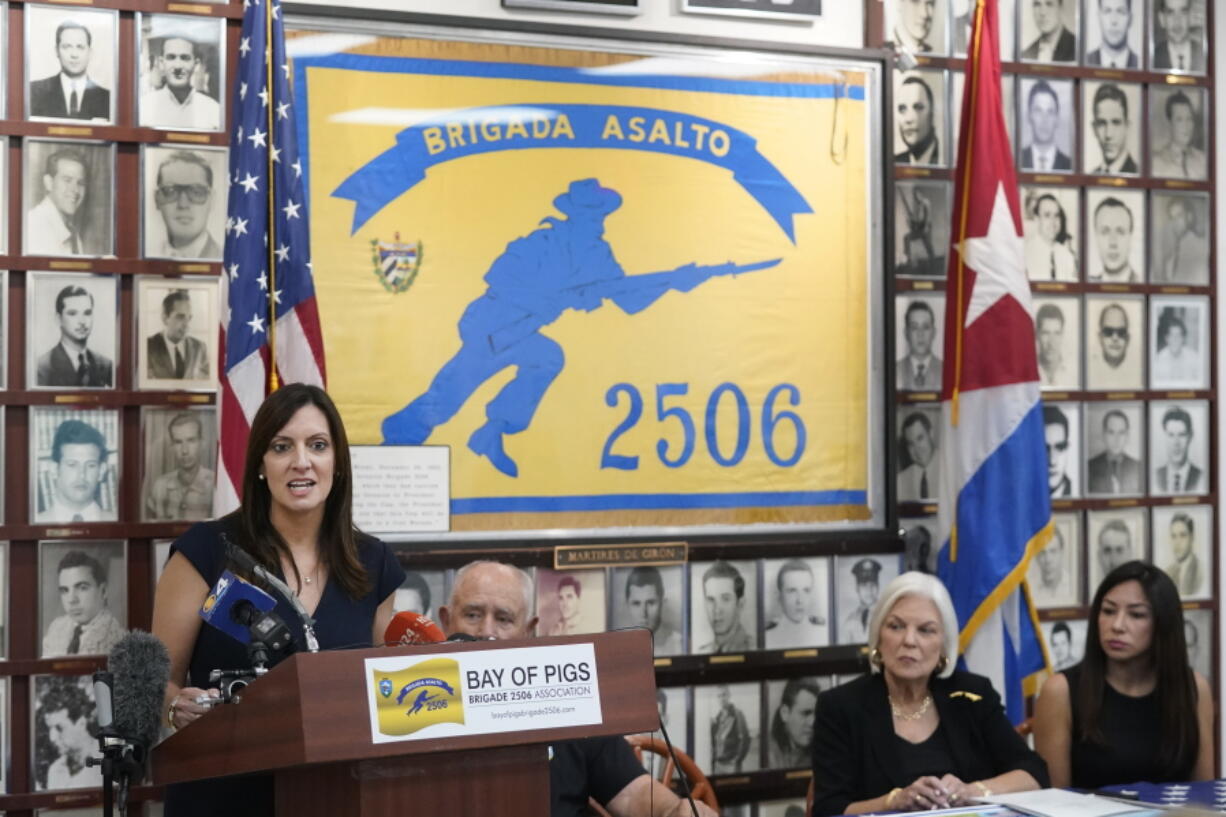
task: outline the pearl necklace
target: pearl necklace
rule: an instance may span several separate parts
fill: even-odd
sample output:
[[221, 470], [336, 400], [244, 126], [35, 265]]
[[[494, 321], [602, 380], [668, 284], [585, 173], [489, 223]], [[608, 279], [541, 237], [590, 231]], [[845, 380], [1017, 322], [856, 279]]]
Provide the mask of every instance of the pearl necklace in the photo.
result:
[[932, 697], [929, 693], [924, 699], [918, 709], [910, 713], [906, 713], [899, 709], [891, 697], [888, 697], [892, 713], [894, 718], [905, 721], [914, 721], [918, 720], [926, 714], [932, 703]]

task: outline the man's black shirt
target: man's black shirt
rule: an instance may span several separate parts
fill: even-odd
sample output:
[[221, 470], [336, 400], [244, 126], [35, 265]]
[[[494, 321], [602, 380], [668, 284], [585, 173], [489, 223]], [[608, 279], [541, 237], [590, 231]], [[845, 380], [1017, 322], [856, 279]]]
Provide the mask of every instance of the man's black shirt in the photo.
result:
[[636, 759], [633, 750], [622, 736], [601, 736], [557, 743], [553, 745], [550, 766], [551, 817], [578, 817], [589, 814], [588, 801], [590, 796], [604, 807], [632, 781], [647, 772]]

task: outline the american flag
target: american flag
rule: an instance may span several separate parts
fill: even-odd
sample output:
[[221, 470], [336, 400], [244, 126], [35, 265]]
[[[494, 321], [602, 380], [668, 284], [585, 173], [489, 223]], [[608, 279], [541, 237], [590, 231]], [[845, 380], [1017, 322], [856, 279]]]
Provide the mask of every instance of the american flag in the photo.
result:
[[[296, 139], [294, 110], [279, 2], [272, 0], [244, 0], [240, 53], [229, 156], [230, 182], [221, 296], [219, 412], [220, 416], [220, 452], [214, 506], [216, 516], [238, 507], [245, 451], [251, 421], [270, 388], [271, 334], [275, 334], [275, 366], [280, 382], [304, 382], [323, 386], [325, 381], [324, 349], [310, 265], [308, 224], [303, 181], [303, 169]], [[275, 333], [270, 330], [270, 297], [276, 311]]]

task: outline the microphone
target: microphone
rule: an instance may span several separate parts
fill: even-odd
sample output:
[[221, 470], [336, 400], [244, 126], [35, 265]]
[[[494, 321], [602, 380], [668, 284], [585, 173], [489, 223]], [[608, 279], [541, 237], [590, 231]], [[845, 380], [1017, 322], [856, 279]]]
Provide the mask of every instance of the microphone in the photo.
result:
[[275, 607], [276, 600], [263, 590], [239, 578], [227, 570], [221, 576], [205, 601], [200, 611], [201, 618], [207, 623], [243, 644], [248, 644], [252, 641], [251, 632], [252, 621], [261, 613], [267, 613]]
[[219, 535], [226, 552], [227, 558], [243, 570], [269, 585], [294, 609], [302, 621], [308, 652], [319, 652], [319, 646], [314, 630], [314, 619], [307, 612], [296, 595], [285, 583], [262, 566], [244, 549], [235, 545], [223, 531]]
[[435, 643], [440, 643], [447, 640], [446, 636], [434, 621], [428, 617], [411, 611], [401, 611], [393, 616], [385, 631], [384, 638], [384, 645], [409, 645]]
[[128, 793], [131, 782], [143, 779], [150, 749], [158, 738], [165, 690], [170, 676], [170, 664], [167, 650], [160, 640], [149, 633], [133, 630], [122, 637], [113, 648], [108, 658], [108, 670], [93, 674], [102, 758], [87, 758], [87, 765], [99, 765], [103, 771], [104, 804], [109, 812], [113, 783], [119, 782], [115, 803], [120, 814], [126, 814]]

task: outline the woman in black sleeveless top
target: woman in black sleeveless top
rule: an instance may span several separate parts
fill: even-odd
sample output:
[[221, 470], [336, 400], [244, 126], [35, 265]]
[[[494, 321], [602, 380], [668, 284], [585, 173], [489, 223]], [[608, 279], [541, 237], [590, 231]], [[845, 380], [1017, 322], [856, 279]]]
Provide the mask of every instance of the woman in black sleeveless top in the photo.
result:
[[1206, 680], [1188, 666], [1182, 610], [1176, 588], [1167, 574], [1152, 565], [1133, 560], [1109, 572], [1093, 598], [1083, 661], [1078, 665], [1051, 677], [1044, 685], [1036, 706], [1034, 729], [1035, 747], [1047, 763], [1053, 786], [1093, 789], [1114, 784], [1205, 780], [1213, 778], [1212, 696]]

